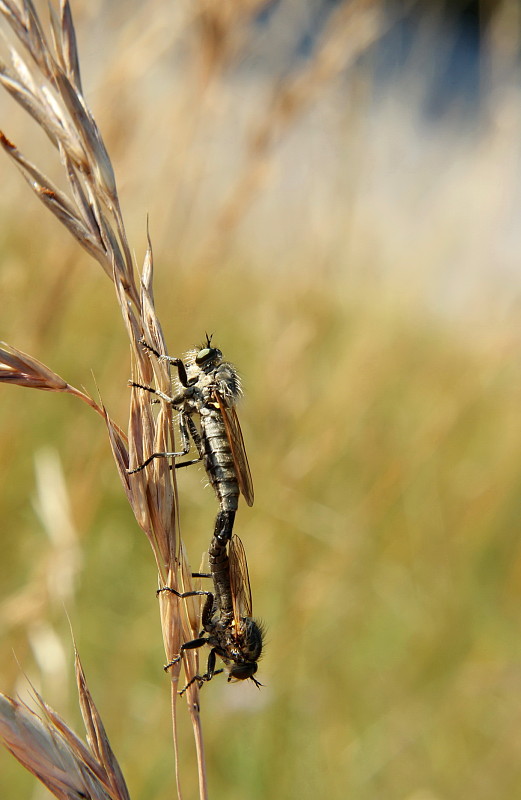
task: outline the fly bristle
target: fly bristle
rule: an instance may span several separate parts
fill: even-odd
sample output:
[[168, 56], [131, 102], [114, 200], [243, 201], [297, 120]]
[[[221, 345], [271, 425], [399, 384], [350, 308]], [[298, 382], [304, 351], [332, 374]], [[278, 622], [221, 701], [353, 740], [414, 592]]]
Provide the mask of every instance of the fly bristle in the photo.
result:
[[257, 618], [253, 618], [253, 621], [256, 625], [259, 631], [261, 639], [262, 646], [262, 650], [257, 660], [261, 660], [264, 649], [267, 642], [266, 636], [267, 634], [267, 625], [264, 620]]

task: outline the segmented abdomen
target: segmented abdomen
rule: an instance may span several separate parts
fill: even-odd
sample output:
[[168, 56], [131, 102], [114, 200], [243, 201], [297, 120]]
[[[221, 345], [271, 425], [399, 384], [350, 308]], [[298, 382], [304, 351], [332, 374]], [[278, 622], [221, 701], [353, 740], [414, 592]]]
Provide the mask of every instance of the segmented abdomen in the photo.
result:
[[237, 511], [239, 490], [232, 453], [221, 414], [218, 409], [205, 409], [201, 414], [201, 424], [205, 453], [205, 467], [211, 483], [217, 495], [222, 510]]
[[233, 616], [233, 606], [232, 601], [228, 558], [226, 542], [220, 540], [214, 535], [209, 548], [209, 564], [214, 584], [215, 598], [220, 614], [219, 614], [222, 621]]

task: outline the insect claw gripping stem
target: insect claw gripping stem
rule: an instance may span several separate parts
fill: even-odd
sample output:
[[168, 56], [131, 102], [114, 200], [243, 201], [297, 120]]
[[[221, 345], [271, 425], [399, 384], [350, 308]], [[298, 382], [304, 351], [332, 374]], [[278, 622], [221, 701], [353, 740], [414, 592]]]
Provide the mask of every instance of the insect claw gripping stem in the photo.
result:
[[194, 590], [182, 593], [170, 587], [164, 586], [166, 587], [162, 587], [155, 592], [158, 597], [161, 592], [168, 592], [182, 599], [193, 596], [213, 596], [211, 592], [203, 590]]
[[152, 387], [145, 385], [132, 381], [128, 381], [128, 386], [142, 389], [156, 395], [167, 402], [172, 403], [173, 398], [160, 391], [155, 389]]
[[[180, 427], [182, 439], [183, 449], [177, 452], [157, 452], [152, 454], [143, 462], [133, 469], [127, 469], [127, 474], [134, 474], [142, 470], [156, 458], [160, 458], [173, 457], [173, 458], [186, 456], [190, 450], [190, 445], [188, 436], [188, 432], [185, 425], [181, 422]], [[138, 388], [151, 393], [172, 404], [173, 399], [160, 391], [153, 388], [130, 380], [127, 384], [132, 387]], [[183, 464], [175, 466], [184, 466], [190, 462], [184, 462]], [[195, 464], [200, 458], [194, 460]]]
[[148, 457], [144, 462], [137, 467], [130, 469], [126, 470], [127, 474], [134, 474], [142, 470], [152, 462], [155, 458], [166, 457], [178, 457], [186, 454], [182, 452], [180, 453], [172, 452], [157, 452]]
[[199, 684], [199, 690], [204, 683], [212, 679], [215, 675], [222, 674], [224, 670], [222, 669], [218, 669], [213, 672], [211, 676], [206, 673], [202, 676], [197, 675], [192, 678], [183, 688], [183, 689], [178, 692], [179, 696], [183, 696], [186, 691], [196, 680]]
[[160, 361], [165, 361], [177, 367], [180, 382], [184, 388], [188, 388], [191, 384], [188, 379], [184, 363], [181, 358], [172, 357], [160, 353], [151, 346], [147, 344], [144, 339], [140, 339], [140, 343], [144, 348], [152, 353]]
[[169, 668], [177, 664], [181, 661], [181, 655], [180, 655], [176, 657], [163, 667], [164, 671], [168, 673]]

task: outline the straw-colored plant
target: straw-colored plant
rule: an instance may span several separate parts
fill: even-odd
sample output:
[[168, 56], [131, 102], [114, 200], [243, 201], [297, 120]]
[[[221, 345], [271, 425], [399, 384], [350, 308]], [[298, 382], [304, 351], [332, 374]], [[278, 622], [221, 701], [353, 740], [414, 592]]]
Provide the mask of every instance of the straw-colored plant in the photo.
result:
[[63, 800], [77, 800], [82, 797], [94, 800], [129, 800], [129, 794], [120, 768], [112, 750], [100, 716], [89, 691], [79, 657], [76, 652], [75, 657], [77, 687], [81, 710], [87, 733], [87, 747], [35, 691], [35, 698], [40, 714], [36, 714], [25, 704], [0, 694], [0, 736], [6, 748], [57, 797]]
[[[98, 127], [84, 100], [74, 28], [68, 0], [60, 0], [60, 15], [51, 10], [51, 39], [46, 33], [31, 0], [0, 0], [0, 11], [13, 30], [16, 45], [10, 47], [10, 67], [0, 63], [0, 82], [42, 129], [60, 156], [69, 189], [68, 194], [57, 187], [0, 131], [0, 143], [36, 195], [98, 263], [113, 282], [130, 343], [133, 381], [144, 386], [153, 382], [162, 393], [170, 394], [170, 378], [165, 362], [150, 358], [139, 343], [142, 338], [157, 351], [168, 352], [153, 301], [153, 261], [150, 241], [138, 282], [121, 212], [113, 168]], [[155, 459], [149, 468], [129, 476], [127, 468], [141, 463], [148, 453], [174, 449], [171, 405], [162, 402], [156, 415], [145, 392], [132, 390], [128, 436], [112, 421], [102, 403], [74, 387], [32, 357], [5, 343], [0, 352], [0, 381], [43, 390], [69, 393], [84, 401], [105, 419], [117, 467], [132, 510], [151, 544], [159, 575], [158, 582], [184, 591], [192, 589], [187, 557], [179, 536], [175, 471], [166, 459]], [[279, 140], [312, 103], [315, 97], [382, 32], [382, 17], [377, 0], [352, 0], [338, 4], [318, 42], [316, 56], [277, 85], [250, 136], [243, 170], [225, 198], [201, 246], [201, 259], [219, 251], [222, 231], [233, 229], [250, 205], [265, 175], [265, 166]], [[201, 84], [205, 86], [223, 68], [242, 45], [245, 21], [262, 8], [262, 0], [251, 0], [235, 4], [204, 2], [197, 4], [196, 33], [200, 38]], [[47, 745], [65, 735], [54, 714], [40, 703], [47, 719], [42, 723], [14, 700], [7, 700], [3, 707], [9, 727], [1, 733], [9, 749], [60, 797], [78, 796], [85, 791], [72, 782], [70, 794], [59, 794], [58, 785], [41, 769], [32, 769], [38, 740], [48, 755], [42, 762], [49, 772], [64, 767], [52, 759], [59, 750]], [[199, 625], [198, 605], [192, 597], [181, 601], [171, 593], [160, 594], [161, 621], [167, 661], [180, 652], [181, 643], [197, 636]], [[197, 680], [186, 691], [198, 756], [200, 796], [207, 797]], [[70, 746], [73, 734], [65, 733], [68, 763], [81, 772], [81, 760], [87, 752]], [[176, 743], [176, 703], [180, 664], [171, 670], [172, 718]], [[187, 650], [183, 662], [187, 680], [198, 674], [197, 650]], [[18, 735], [25, 723], [34, 732], [44, 725], [44, 737]], [[108, 797], [125, 797], [124, 793], [111, 784]], [[107, 764], [91, 746], [102, 771]], [[80, 699], [85, 688], [83, 677], [80, 686]]]
[[[40, 125], [59, 154], [68, 181], [70, 196], [61, 191], [0, 132], [0, 143], [37, 195], [111, 277], [131, 345], [132, 380], [145, 385], [153, 381], [166, 394], [170, 388], [170, 378], [165, 362], [151, 361], [139, 342], [142, 337], [157, 350], [168, 352], [155, 311], [152, 291], [153, 263], [150, 241], [139, 287], [121, 213], [113, 169], [100, 133], [83, 97], [75, 34], [68, 0], [61, 1], [59, 18], [52, 12], [52, 45], [30, 0], [19, 3], [1, 2], [0, 11], [13, 30], [20, 49], [10, 46], [11, 66], [0, 65], [0, 83]], [[83, 400], [105, 419], [115, 461], [129, 501], [138, 522], [150, 541], [159, 573], [158, 583], [185, 591], [191, 588], [191, 574], [179, 536], [175, 472], [166, 459], [156, 459], [150, 468], [129, 476], [128, 467], [141, 462], [144, 454], [159, 450], [174, 450], [172, 416], [170, 404], [162, 404], [156, 416], [152, 412], [150, 402], [143, 392], [132, 391], [128, 437], [124, 435], [102, 407], [84, 392], [73, 387], [39, 361], [5, 344], [1, 351], [0, 381], [43, 390], [69, 393]], [[57, 725], [57, 717], [48, 710], [43, 739], [36, 734], [39, 723], [15, 702], [6, 700], [2, 708], [6, 727], [2, 728], [2, 738], [11, 751], [60, 797], [81, 797], [72, 777], [69, 795], [53, 775], [55, 769], [69, 769], [72, 762], [80, 772], [87, 753], [63, 743], [72, 741], [72, 734]], [[171, 593], [160, 594], [161, 621], [167, 661], [180, 651], [181, 642], [192, 639], [198, 634], [198, 610], [193, 598], [181, 601]], [[187, 692], [198, 757], [201, 797], [207, 796], [198, 701], [198, 681], [193, 682]], [[174, 738], [176, 742], [175, 708], [181, 664], [170, 670]], [[189, 651], [183, 661], [188, 681], [197, 673], [198, 653]], [[35, 750], [37, 741], [46, 750], [47, 758], [35, 765], [40, 756]], [[21, 732], [26, 721], [34, 735], [24, 737]], [[60, 760], [64, 746], [68, 751], [68, 764]], [[113, 787], [106, 796], [126, 796]], [[51, 749], [50, 740], [62, 743]]]

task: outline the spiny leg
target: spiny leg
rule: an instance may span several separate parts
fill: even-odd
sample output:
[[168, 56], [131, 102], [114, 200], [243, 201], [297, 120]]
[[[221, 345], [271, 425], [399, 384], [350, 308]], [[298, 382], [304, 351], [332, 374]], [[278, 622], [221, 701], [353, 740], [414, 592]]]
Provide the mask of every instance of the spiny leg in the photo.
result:
[[213, 601], [213, 593], [209, 591], [203, 590], [193, 590], [185, 592], [180, 592], [170, 587], [166, 586], [160, 588], [156, 591], [156, 595], [158, 595], [162, 592], [168, 592], [182, 599], [187, 597], [196, 596], [203, 596], [212, 597]]
[[186, 455], [186, 451], [178, 452], [166, 452], [156, 452], [152, 454], [141, 464], [135, 468], [126, 470], [127, 474], [134, 474], [142, 470], [151, 463], [154, 459], [159, 458], [179, 457]]
[[[156, 594], [166, 591], [171, 593], [180, 598], [184, 598], [194, 596], [206, 596], [206, 600], [202, 612], [202, 622], [203, 626], [207, 624], [211, 618], [214, 602], [214, 596], [212, 592], [201, 590], [193, 590], [186, 592], [180, 592], [170, 587], [165, 586], [157, 590]], [[179, 663], [185, 650], [198, 648], [208, 643], [208, 639], [203, 636], [199, 636], [198, 638], [181, 645], [179, 656], [174, 657], [169, 663], [163, 667], [166, 672], [171, 667]], [[196, 675], [182, 691], [184, 692], [194, 680], [208, 680], [203, 676]], [[215, 656], [213, 661], [215, 662]]]
[[[224, 671], [223, 669], [215, 670], [215, 665], [216, 659], [214, 647], [210, 652], [207, 664], [207, 672], [203, 675], [196, 675], [191, 678], [179, 693], [181, 697], [191, 685], [197, 681], [200, 688], [204, 682], [210, 681], [215, 675], [220, 674]], [[185, 651], [191, 649], [196, 649], [203, 646], [209, 642], [206, 638], [202, 637], [193, 640], [182, 645], [180, 654], [173, 659], [169, 663], [164, 666], [164, 670], [168, 671], [170, 667], [174, 666], [180, 662]]]
[[212, 648], [208, 657], [207, 670], [204, 675], [197, 675], [192, 678], [179, 693], [180, 697], [194, 682], [199, 681], [199, 687], [200, 689], [204, 682], [209, 682], [215, 675], [220, 674], [224, 671], [223, 669], [215, 670], [216, 656], [216, 648]]
[[172, 405], [174, 405], [179, 402], [177, 398], [174, 398], [159, 390], [147, 385], [141, 384], [137, 382], [129, 380], [128, 382], [128, 386], [142, 389], [156, 395], [157, 396], [166, 401]]
[[[160, 457], [181, 457], [185, 455], [189, 452], [189, 443], [182, 432], [183, 444], [183, 450], [178, 452], [157, 452], [150, 455], [143, 463], [132, 469], [127, 469], [127, 474], [133, 474], [142, 470], [154, 459]], [[129, 381], [129, 386], [135, 387], [149, 392], [172, 404], [174, 399], [162, 392], [151, 387], [131, 381]]]
[[[183, 462], [174, 466], [176, 468], [188, 466], [199, 462], [204, 457], [201, 438], [194, 423], [189, 416], [180, 411], [179, 414], [179, 428], [181, 436], [183, 449], [177, 452], [172, 452], [166, 451], [153, 453], [139, 465], [132, 469], [127, 469], [127, 474], [134, 474], [142, 470], [156, 458], [182, 457], [187, 455], [190, 450], [190, 437], [192, 438], [199, 454], [197, 459], [193, 459], [187, 462]], [[164, 400], [175, 406], [179, 402], [179, 399], [170, 397], [164, 393], [151, 387], [131, 381], [129, 381], [129, 386], [136, 387], [154, 394]]]
[[177, 664], [181, 661], [184, 651], [190, 649], [196, 649], [203, 646], [207, 643], [207, 639], [203, 637], [199, 637], [199, 638], [183, 644], [181, 646], [179, 655], [175, 656], [168, 664], [164, 665], [164, 670], [167, 671], [171, 667]]
[[[205, 675], [202, 676], [196, 675], [187, 683], [183, 689], [178, 692], [181, 697], [186, 691], [194, 682], [199, 681], [199, 688], [201, 688], [203, 684], [211, 679]], [[223, 673], [224, 671], [223, 669], [214, 670], [212, 677], [219, 674]]]
[[198, 463], [204, 459], [205, 453], [201, 436], [193, 420], [188, 414], [181, 413], [179, 425], [184, 444], [188, 444], [187, 454], [189, 451], [189, 436], [192, 440], [198, 453], [198, 458], [186, 462], [182, 462], [175, 465], [176, 469]]
[[155, 355], [159, 361], [166, 361], [166, 362], [174, 365], [178, 371], [179, 380], [182, 386], [186, 388], [190, 385], [186, 372], [186, 368], [182, 359], [159, 353], [156, 349], [151, 346], [142, 338], [139, 343], [146, 349]]

